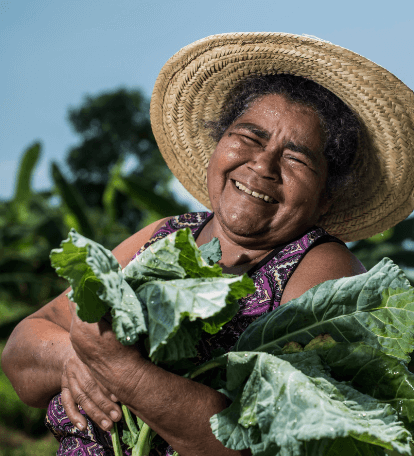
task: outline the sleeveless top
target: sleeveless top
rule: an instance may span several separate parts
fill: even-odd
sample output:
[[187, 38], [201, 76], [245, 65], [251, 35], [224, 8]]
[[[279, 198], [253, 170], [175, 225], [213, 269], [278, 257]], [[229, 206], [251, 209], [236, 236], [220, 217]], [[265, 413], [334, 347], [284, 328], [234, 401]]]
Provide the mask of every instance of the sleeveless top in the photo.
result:
[[[278, 246], [262, 260], [251, 268], [247, 273], [254, 281], [256, 288], [255, 293], [239, 300], [240, 308], [237, 314], [215, 336], [204, 333], [202, 339], [197, 348], [198, 354], [197, 359], [193, 360], [195, 364], [200, 364], [208, 360], [217, 349], [229, 351], [243, 331], [259, 316], [278, 307], [287, 282], [306, 253], [312, 248], [322, 243], [335, 242], [345, 245], [341, 240], [328, 234], [322, 227], [312, 227], [299, 237], [285, 244]], [[80, 407], [80, 412], [85, 415], [88, 425], [85, 431], [80, 431], [69, 421], [61, 402], [61, 394], [57, 394], [50, 402], [45, 420], [46, 425], [60, 443], [57, 456], [114, 456], [110, 433], [100, 429], [98, 425], [94, 424]], [[174, 217], [166, 222], [134, 256], [133, 259], [155, 242], [180, 229], [189, 227], [196, 238], [205, 226], [215, 214], [206, 212], [196, 212]], [[163, 455], [168, 456], [173, 454], [172, 448], [167, 444], [150, 452], [151, 455]], [[130, 456], [131, 452], [122, 444], [124, 454]]]

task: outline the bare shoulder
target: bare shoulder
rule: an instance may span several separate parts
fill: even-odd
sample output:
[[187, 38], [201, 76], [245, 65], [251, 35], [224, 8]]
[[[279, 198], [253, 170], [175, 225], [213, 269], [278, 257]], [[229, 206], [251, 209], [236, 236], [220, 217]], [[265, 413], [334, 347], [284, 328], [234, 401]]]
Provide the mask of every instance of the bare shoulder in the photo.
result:
[[281, 304], [285, 303], [300, 296], [306, 291], [316, 285], [325, 281], [345, 277], [354, 276], [366, 272], [365, 268], [352, 252], [344, 245], [334, 242], [330, 242], [316, 246], [309, 251], [303, 258], [289, 280], [282, 295]]
[[[167, 217], [151, 224], [129, 237], [115, 248], [112, 252], [122, 267], [125, 267], [134, 255], [152, 236], [158, 229], [166, 223], [171, 217]], [[70, 289], [67, 289], [60, 295], [33, 314], [27, 317], [26, 319], [30, 319], [39, 318], [48, 320], [69, 331], [71, 322], [71, 316], [68, 304], [70, 302], [66, 295]]]
[[167, 217], [153, 223], [142, 229], [128, 238], [116, 247], [112, 252], [122, 267], [125, 267], [130, 261], [135, 254], [153, 235], [160, 228], [172, 217]]

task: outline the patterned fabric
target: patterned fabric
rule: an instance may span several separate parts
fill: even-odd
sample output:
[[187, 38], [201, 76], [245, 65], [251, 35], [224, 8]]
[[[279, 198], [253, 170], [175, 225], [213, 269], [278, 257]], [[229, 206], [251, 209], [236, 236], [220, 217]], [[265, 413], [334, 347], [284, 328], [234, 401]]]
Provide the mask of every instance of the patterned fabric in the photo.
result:
[[[330, 235], [323, 229], [319, 227], [313, 227], [300, 237], [286, 244], [277, 247], [259, 263], [252, 268], [248, 273], [256, 285], [256, 292], [240, 300], [240, 310], [232, 320], [226, 324], [218, 334], [212, 335], [204, 333], [201, 341], [197, 348], [198, 354], [197, 358], [192, 361], [196, 364], [200, 364], [211, 358], [214, 351], [218, 349], [229, 351], [240, 335], [255, 319], [279, 306], [283, 291], [289, 279], [303, 257], [310, 249], [318, 244], [328, 242], [337, 242], [345, 245], [342, 241]], [[83, 410], [79, 406], [80, 411], [87, 418], [88, 428], [84, 433], [75, 428], [66, 415], [61, 403], [60, 394], [53, 398], [49, 405], [45, 423], [61, 444], [56, 456], [113, 456], [110, 433], [103, 431], [89, 419]], [[189, 227], [196, 238], [208, 221], [212, 218], [214, 214], [205, 212], [200, 212], [177, 216], [169, 220], [136, 254], [133, 258], [139, 255], [153, 243], [180, 229]], [[169, 456], [173, 455], [173, 449], [166, 445], [151, 451], [150, 455], [162, 455]], [[123, 448], [125, 455], [130, 456], [131, 452]]]

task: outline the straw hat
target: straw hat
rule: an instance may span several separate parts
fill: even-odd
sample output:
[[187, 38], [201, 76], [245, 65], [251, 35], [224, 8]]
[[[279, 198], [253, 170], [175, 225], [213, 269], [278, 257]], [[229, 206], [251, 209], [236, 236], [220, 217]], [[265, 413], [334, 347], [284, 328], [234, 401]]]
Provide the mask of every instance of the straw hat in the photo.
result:
[[414, 209], [414, 93], [391, 73], [367, 59], [348, 50], [313, 37], [279, 33], [232, 33], [211, 36], [188, 45], [168, 60], [162, 69], [156, 81], [151, 101], [151, 121], [155, 138], [169, 168], [188, 191], [206, 207], [210, 208], [206, 180], [208, 161], [216, 145], [204, 127], [206, 121], [217, 120], [229, 90], [241, 79], [251, 74], [287, 73], [312, 79], [332, 92], [353, 109], [365, 126], [366, 133], [357, 153], [355, 165], [359, 192], [346, 191], [341, 194], [319, 224], [331, 234], [347, 242], [366, 238], [390, 228], [407, 217]]

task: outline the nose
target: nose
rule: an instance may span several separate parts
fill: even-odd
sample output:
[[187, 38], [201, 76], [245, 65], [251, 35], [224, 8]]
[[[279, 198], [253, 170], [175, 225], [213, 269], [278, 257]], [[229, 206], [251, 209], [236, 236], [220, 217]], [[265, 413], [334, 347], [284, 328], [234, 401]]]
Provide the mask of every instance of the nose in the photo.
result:
[[262, 150], [255, 155], [248, 165], [250, 169], [261, 177], [265, 179], [272, 180], [280, 180], [280, 153], [274, 153], [276, 151]]

